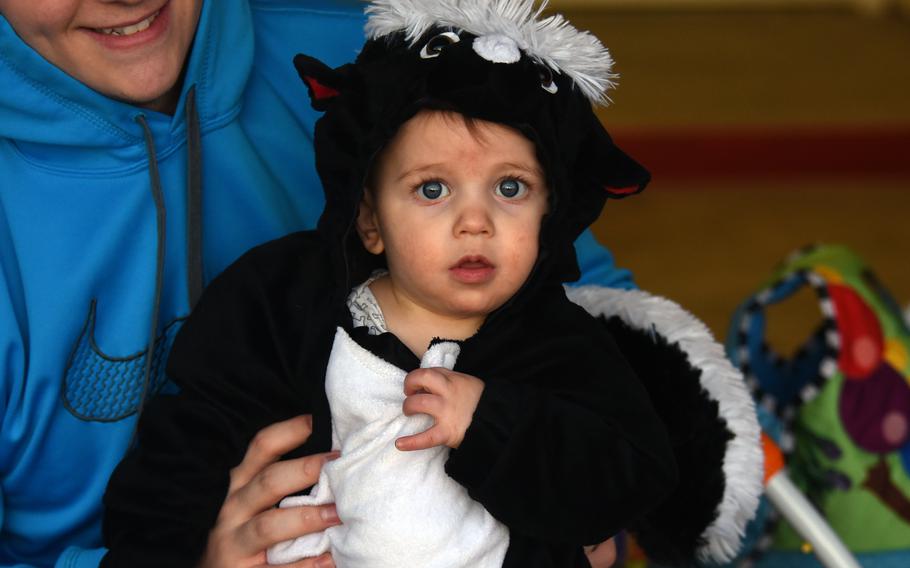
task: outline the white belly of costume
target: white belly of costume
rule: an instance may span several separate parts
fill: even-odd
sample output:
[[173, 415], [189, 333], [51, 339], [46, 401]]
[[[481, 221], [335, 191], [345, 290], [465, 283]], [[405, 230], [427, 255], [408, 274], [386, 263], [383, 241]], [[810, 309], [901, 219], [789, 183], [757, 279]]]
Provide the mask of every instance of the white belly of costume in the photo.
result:
[[[508, 530], [467, 494], [465, 489], [445, 474], [444, 466], [450, 450], [445, 446], [410, 452], [399, 451], [393, 444], [397, 438], [423, 431], [433, 425], [433, 419], [426, 415], [404, 416], [402, 412], [404, 371], [365, 350], [339, 328], [336, 333], [326, 373], [326, 391], [331, 410], [333, 429], [333, 449], [340, 450], [341, 457], [324, 465], [318, 484], [309, 496], [288, 497], [279, 506], [287, 507], [335, 502], [342, 524], [319, 534], [305, 536], [273, 546], [268, 552], [269, 564], [285, 564], [330, 550], [338, 568], [364, 568], [501, 567], [509, 541]], [[456, 343], [441, 343], [433, 346], [423, 357], [420, 366], [453, 368], [459, 349]]]

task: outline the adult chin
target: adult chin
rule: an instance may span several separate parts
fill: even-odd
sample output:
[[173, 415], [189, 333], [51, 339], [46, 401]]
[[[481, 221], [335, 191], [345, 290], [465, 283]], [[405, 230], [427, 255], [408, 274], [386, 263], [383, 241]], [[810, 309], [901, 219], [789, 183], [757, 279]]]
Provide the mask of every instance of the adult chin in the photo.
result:
[[171, 114], [175, 111], [181, 90], [183, 75], [182, 70], [168, 72], [156, 74], [154, 70], [148, 69], [131, 77], [122, 77], [118, 85], [109, 85], [110, 89], [106, 94], [114, 98], [130, 104], [151, 110]]

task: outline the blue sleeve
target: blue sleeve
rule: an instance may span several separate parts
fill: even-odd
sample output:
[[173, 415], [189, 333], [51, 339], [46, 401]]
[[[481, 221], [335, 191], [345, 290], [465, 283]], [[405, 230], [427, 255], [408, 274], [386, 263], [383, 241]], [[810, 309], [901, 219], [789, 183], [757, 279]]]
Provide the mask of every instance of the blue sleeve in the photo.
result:
[[[29, 347], [28, 322], [25, 290], [7, 214], [0, 198], [0, 568], [37, 568], [14, 559], [16, 554], [10, 552], [7, 546], [13, 538], [7, 540], [11, 525], [16, 524], [13, 531], [21, 531], [27, 524], [26, 518], [40, 519], [48, 511], [29, 510], [33, 503], [22, 506], [21, 500], [7, 503], [7, 495], [15, 492], [9, 488], [13, 478], [20, 477], [21, 471], [17, 471], [18, 457], [23, 451], [32, 453], [42, 450], [41, 444], [29, 443], [25, 449], [17, 449], [16, 439], [35, 422], [28, 416], [41, 413], [42, 409], [32, 405], [26, 391]], [[106, 549], [87, 550], [70, 547], [63, 552], [54, 564], [58, 568], [97, 568]], [[46, 552], [41, 561], [42, 567], [52, 560], [53, 552]], [[38, 562], [33, 558], [28, 562]]]
[[637, 289], [630, 270], [616, 267], [612, 254], [596, 240], [589, 228], [575, 242], [576, 252], [581, 273], [581, 278], [572, 285], [595, 284], [611, 288], [626, 289]]
[[[21, 304], [22, 292], [17, 269], [12, 261], [15, 257], [5, 223], [5, 214], [0, 199], [0, 546], [3, 546], [4, 528], [9, 521], [6, 511], [6, 480], [15, 459], [12, 455], [11, 445], [7, 443], [7, 436], [4, 428], [11, 415], [7, 413], [10, 399], [20, 394], [21, 385], [24, 381], [24, 351], [21, 331], [18, 327], [19, 320], [16, 316], [16, 304], [18, 300]], [[32, 568], [23, 564], [4, 564], [10, 559], [4, 559], [0, 549], [0, 568]]]
[[87, 549], [83, 549], [75, 547], [68, 547], [61, 555], [55, 564], [54, 568], [97, 568], [107, 551], [105, 548]]
[[[74, 547], [70, 547], [65, 550], [54, 564], [54, 568], [98, 568], [103, 557], [108, 550], [104, 548], [92, 549], [81, 549]], [[2, 565], [0, 568], [38, 568], [34, 566], [18, 563], [11, 565]]]

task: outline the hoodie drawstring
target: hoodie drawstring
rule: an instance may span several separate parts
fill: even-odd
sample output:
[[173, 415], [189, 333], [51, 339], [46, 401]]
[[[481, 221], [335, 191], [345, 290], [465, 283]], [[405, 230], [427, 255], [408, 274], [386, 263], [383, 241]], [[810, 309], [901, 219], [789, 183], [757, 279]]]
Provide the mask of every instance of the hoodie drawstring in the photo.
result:
[[[186, 106], [188, 159], [187, 174], [187, 283], [190, 310], [194, 307], [201, 294], [203, 283], [202, 260], [202, 227], [201, 145], [199, 124], [194, 86], [187, 93]], [[142, 127], [149, 163], [149, 173], [152, 197], [155, 205], [157, 238], [156, 249], [156, 266], [153, 304], [150, 320], [142, 387], [137, 411], [137, 427], [149, 389], [156, 345], [163, 281], [166, 250], [166, 207], [163, 194], [152, 132], [144, 115], [139, 115], [134, 119]]]
[[150, 328], [141, 393], [137, 410], [137, 426], [138, 419], [141, 415], [149, 386], [151, 372], [157, 338], [157, 330], [163, 279], [166, 239], [166, 209], [161, 186], [154, 142], [151, 131], [144, 116], [139, 114], [135, 120], [142, 126], [149, 162], [149, 171], [152, 196], [155, 204], [156, 212], [157, 243], [156, 247], [156, 268], [153, 307], [150, 319]]
[[195, 92], [195, 85], [188, 91], [185, 107], [187, 135], [188, 164], [187, 171], [187, 280], [189, 302], [190, 310], [196, 305], [203, 289], [202, 241], [202, 187], [201, 138]]

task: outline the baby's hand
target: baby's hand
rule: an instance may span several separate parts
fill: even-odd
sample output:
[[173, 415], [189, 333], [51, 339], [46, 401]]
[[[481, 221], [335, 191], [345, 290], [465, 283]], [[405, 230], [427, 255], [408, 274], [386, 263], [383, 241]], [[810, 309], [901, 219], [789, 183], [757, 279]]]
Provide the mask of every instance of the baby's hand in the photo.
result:
[[426, 431], [397, 439], [395, 444], [398, 449], [404, 451], [424, 449], [444, 445], [454, 449], [459, 446], [470, 423], [484, 387], [484, 382], [473, 376], [448, 370], [444, 368], [421, 368], [411, 372], [405, 377], [404, 388], [406, 398], [403, 404], [404, 415], [427, 414], [435, 418], [435, 424]]

